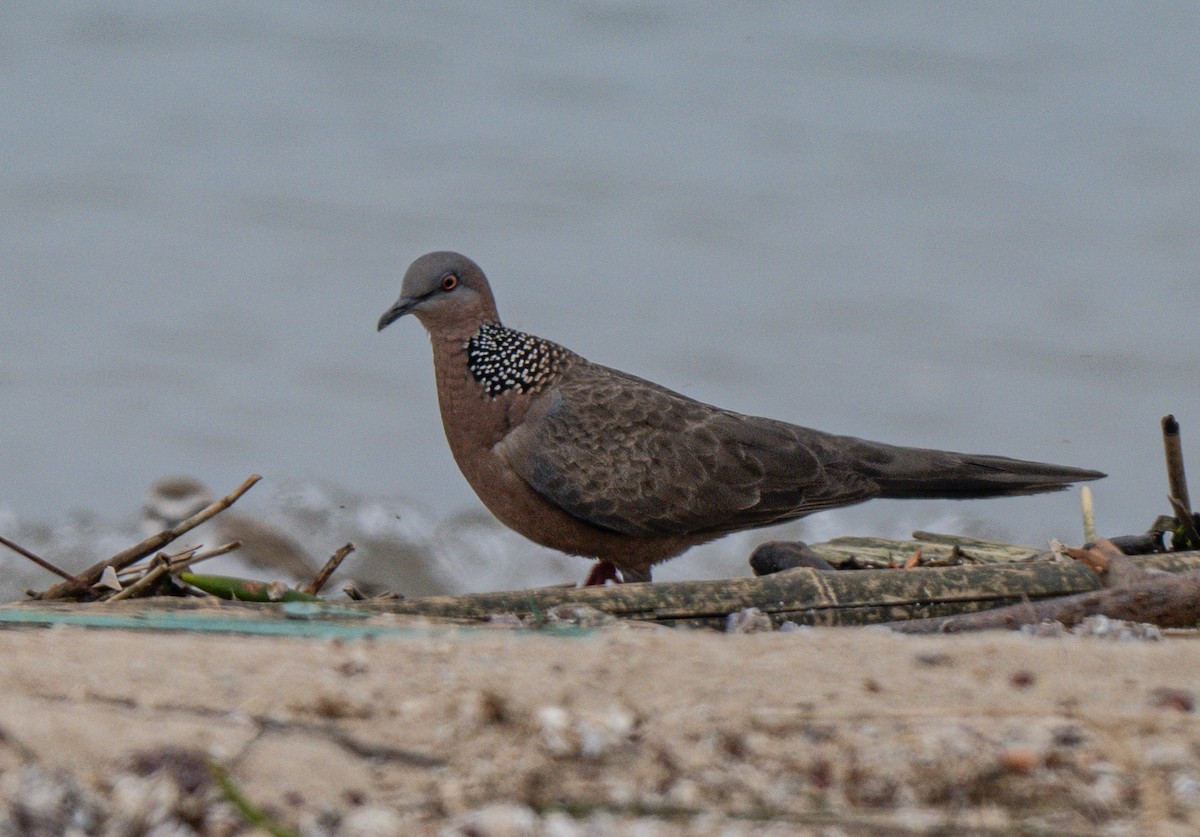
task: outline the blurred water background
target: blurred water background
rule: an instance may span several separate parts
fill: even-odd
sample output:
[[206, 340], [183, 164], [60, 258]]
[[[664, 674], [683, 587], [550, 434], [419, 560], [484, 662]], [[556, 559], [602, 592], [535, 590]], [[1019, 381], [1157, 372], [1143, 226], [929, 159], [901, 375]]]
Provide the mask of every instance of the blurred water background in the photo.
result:
[[[451, 591], [581, 579], [585, 563], [536, 548], [493, 524], [458, 473], [442, 437], [427, 341], [415, 320], [377, 336], [374, 327], [411, 259], [434, 248], [461, 249], [490, 274], [506, 323], [721, 406], [884, 441], [1019, 456], [1103, 469], [1112, 475], [1094, 486], [1102, 533], [1138, 532], [1166, 508], [1158, 418], [1175, 411], [1200, 475], [1200, 96], [1200, 7], [1185, 3], [832, 4], [518, 3], [16, 3], [0, 6], [0, 531], [74, 568], [130, 543], [147, 486], [166, 474], [193, 474], [224, 494], [253, 470], [267, 477], [237, 508], [290, 532], [318, 562], [346, 539], [358, 540], [385, 581], [411, 594], [414, 572]], [[767, 537], [905, 533], [923, 527], [1030, 542], [1079, 539], [1078, 496], [1067, 493], [1006, 501], [871, 503], [771, 532], [729, 538], [666, 565], [657, 578], [742, 575], [751, 545]], [[5, 598], [46, 581], [14, 556], [0, 554]]]

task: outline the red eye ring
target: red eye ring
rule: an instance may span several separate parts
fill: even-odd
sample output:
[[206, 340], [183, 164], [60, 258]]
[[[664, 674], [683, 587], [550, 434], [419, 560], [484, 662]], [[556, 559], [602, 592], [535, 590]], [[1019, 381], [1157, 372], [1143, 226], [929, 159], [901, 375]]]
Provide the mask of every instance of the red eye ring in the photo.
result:
[[459, 279], [456, 275], [451, 273], [442, 278], [440, 285], [441, 289], [447, 292], [453, 290], [459, 284]]

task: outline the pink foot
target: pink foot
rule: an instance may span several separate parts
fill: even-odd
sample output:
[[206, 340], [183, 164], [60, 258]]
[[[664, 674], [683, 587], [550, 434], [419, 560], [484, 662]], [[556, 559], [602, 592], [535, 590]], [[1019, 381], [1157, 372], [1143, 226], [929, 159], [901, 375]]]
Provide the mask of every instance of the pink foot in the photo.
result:
[[598, 560], [593, 566], [589, 574], [584, 582], [583, 586], [603, 586], [606, 582], [611, 581], [619, 584], [621, 580], [616, 565], [609, 561], [605, 560]]

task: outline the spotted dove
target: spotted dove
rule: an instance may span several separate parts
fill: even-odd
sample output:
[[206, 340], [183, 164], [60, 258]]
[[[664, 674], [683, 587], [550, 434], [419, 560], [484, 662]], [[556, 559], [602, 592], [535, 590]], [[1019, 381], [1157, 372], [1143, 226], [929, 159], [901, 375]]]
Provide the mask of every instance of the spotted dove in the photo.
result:
[[771, 525], [874, 498], [980, 498], [1052, 491], [1104, 476], [1101, 472], [1007, 458], [895, 446], [830, 434], [766, 418], [746, 416], [697, 401], [649, 381], [589, 361], [558, 344], [502, 326], [486, 275], [472, 260], [454, 252], [432, 252], [415, 260], [404, 275], [400, 299], [379, 318], [378, 330], [411, 312], [427, 330], [432, 343], [437, 390], [444, 429], [454, 458], [477, 495], [499, 520], [534, 542], [568, 553], [600, 560], [590, 577], [595, 582], [617, 568], [625, 581], [648, 581], [651, 567], [694, 546], [736, 531]]

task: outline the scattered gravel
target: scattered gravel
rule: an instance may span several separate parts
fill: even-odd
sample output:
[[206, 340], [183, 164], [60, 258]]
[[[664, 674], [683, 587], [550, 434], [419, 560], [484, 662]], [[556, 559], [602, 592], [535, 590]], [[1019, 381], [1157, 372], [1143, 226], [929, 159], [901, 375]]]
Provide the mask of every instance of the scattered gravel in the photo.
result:
[[[251, 812], [304, 837], [403, 835], [574, 837], [675, 835], [1052, 834], [1200, 833], [1200, 645], [1192, 634], [1171, 633], [1159, 641], [1099, 642], [1081, 637], [1119, 638], [1129, 627], [1110, 624], [1052, 638], [1006, 635], [916, 637], [856, 629], [754, 632], [759, 616], [744, 612], [729, 633], [608, 626], [589, 631], [417, 629], [402, 639], [351, 642], [61, 629], [0, 632], [0, 835], [82, 835], [166, 837], [264, 834], [250, 824]], [[547, 613], [546, 622], [592, 625], [594, 613]]]

